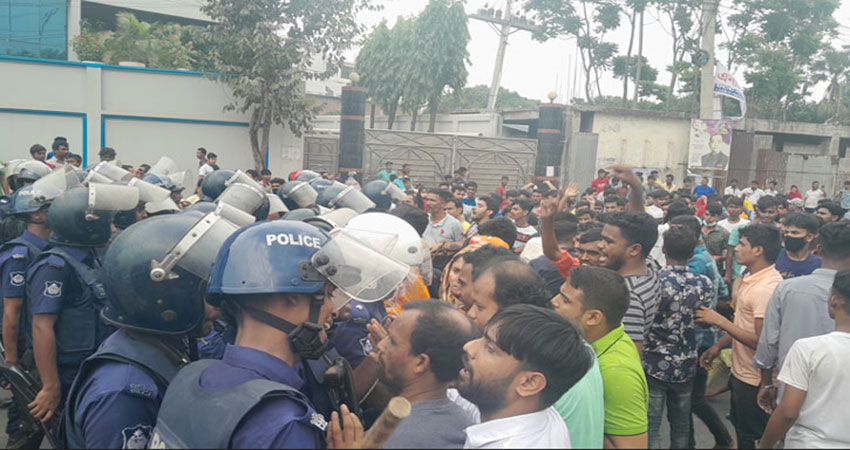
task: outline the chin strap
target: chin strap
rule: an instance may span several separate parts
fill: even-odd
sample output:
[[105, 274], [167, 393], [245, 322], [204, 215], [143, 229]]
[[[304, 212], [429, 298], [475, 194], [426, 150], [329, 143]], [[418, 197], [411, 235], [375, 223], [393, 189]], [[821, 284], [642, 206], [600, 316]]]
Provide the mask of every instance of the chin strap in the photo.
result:
[[309, 317], [308, 321], [296, 325], [286, 320], [265, 311], [250, 306], [238, 305], [242, 310], [252, 318], [287, 334], [293, 352], [302, 358], [309, 359], [318, 359], [325, 352], [327, 344], [322, 342], [320, 336], [323, 326], [318, 323], [319, 315], [324, 299], [324, 294], [314, 294], [311, 299]]

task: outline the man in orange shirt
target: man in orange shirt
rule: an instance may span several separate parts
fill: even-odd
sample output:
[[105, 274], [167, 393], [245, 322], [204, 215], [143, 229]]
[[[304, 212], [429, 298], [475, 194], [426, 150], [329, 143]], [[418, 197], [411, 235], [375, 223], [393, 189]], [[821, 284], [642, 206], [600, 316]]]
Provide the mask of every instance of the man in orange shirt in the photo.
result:
[[[696, 314], [697, 322], [717, 326], [728, 334], [702, 355], [699, 363], [708, 370], [722, 348], [732, 346], [732, 404], [739, 449], [755, 449], [755, 441], [762, 436], [770, 416], [759, 407], [757, 400], [761, 377], [759, 372], [754, 366], [755, 353], [763, 325], [765, 311], [773, 292], [782, 280], [781, 274], [773, 266], [781, 249], [781, 237], [778, 228], [767, 224], [753, 224], [740, 229], [740, 242], [736, 249], [738, 262], [749, 271], [733, 286], [733, 298], [737, 301], [734, 322], [730, 322], [718, 313], [708, 308], [702, 308]], [[768, 389], [773, 386], [761, 386]]]

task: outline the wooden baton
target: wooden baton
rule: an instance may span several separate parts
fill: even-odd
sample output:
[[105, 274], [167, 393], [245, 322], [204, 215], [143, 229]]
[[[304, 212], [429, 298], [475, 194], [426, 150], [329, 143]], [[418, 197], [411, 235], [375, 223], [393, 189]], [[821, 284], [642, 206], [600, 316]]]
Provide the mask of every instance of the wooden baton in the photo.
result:
[[392, 398], [389, 402], [387, 406], [370, 429], [366, 433], [364, 439], [363, 448], [372, 449], [381, 449], [401, 421], [409, 416], [411, 412], [411, 406], [408, 400], [402, 397], [398, 396]]

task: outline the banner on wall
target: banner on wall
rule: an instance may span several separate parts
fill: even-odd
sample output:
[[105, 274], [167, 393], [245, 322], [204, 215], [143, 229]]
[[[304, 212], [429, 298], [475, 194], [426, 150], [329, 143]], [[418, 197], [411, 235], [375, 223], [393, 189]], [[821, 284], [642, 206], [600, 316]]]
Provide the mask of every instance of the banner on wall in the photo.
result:
[[727, 119], [712, 120], [694, 118], [691, 123], [690, 134], [688, 168], [692, 170], [727, 170], [730, 156], [732, 132], [731, 121]]
[[716, 65], [714, 89], [715, 95], [723, 96], [737, 100], [740, 104], [741, 116], [729, 118], [732, 120], [741, 120], [746, 115], [747, 105], [746, 98], [743, 90], [732, 73], [722, 64], [718, 62]]

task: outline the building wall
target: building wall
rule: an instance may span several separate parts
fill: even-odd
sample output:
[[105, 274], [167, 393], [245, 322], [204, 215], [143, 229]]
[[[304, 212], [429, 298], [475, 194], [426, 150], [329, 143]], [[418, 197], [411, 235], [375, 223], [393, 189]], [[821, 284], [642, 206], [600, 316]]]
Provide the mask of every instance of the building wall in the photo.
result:
[[619, 114], [606, 112], [594, 112], [592, 132], [598, 134], [597, 159], [597, 168], [617, 163], [625, 163], [636, 167], [656, 169], [664, 173], [673, 173], [679, 181], [685, 176], [688, 153], [690, 123], [688, 120]]
[[[475, 114], [438, 114], [435, 129], [436, 133], [454, 133], [475, 136], [498, 137], [509, 137], [502, 133], [501, 127], [502, 121], [499, 113], [477, 113]], [[322, 131], [339, 130], [340, 115], [321, 115], [312, 122], [312, 126], [316, 129]], [[399, 131], [410, 131], [411, 116], [407, 115], [398, 115], [392, 129]], [[418, 117], [415, 131], [426, 132], [429, 124], [429, 117], [426, 113]], [[386, 130], [388, 122], [386, 116], [378, 116], [375, 120], [375, 129]], [[367, 107], [366, 127], [369, 128], [369, 112]]]
[[[160, 156], [169, 156], [184, 168], [196, 168], [195, 149], [202, 146], [220, 156], [218, 163], [223, 168], [245, 169], [254, 167], [248, 135], [248, 116], [233, 112], [224, 113], [221, 108], [233, 99], [225, 86], [194, 72], [131, 68], [98, 64], [49, 61], [0, 57], [0, 143], [0, 160], [29, 157], [28, 149], [34, 142], [49, 147], [55, 135], [69, 138], [72, 152], [81, 154], [88, 164], [98, 161], [97, 152], [103, 145], [115, 148], [122, 163], [136, 165], [143, 163], [153, 164]], [[301, 140], [284, 127], [274, 126], [271, 131], [268, 165], [275, 175], [284, 175], [301, 167]]]

